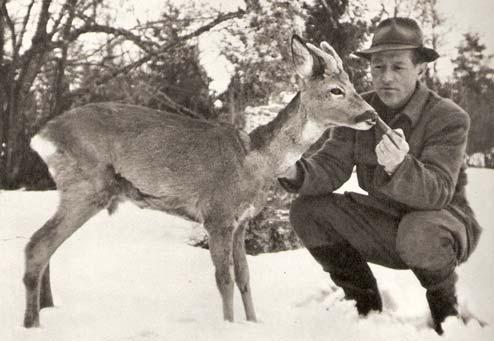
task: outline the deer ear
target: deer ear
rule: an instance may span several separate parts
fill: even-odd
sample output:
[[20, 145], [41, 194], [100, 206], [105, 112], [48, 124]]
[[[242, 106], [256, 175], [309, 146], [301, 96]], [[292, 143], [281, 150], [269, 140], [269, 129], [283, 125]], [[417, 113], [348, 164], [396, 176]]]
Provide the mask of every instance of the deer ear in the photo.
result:
[[306, 78], [314, 75], [320, 72], [321, 68], [323, 71], [323, 65], [319, 58], [309, 49], [304, 41], [297, 35], [293, 35], [291, 41], [292, 57], [294, 66], [296, 71], [301, 77]]
[[338, 69], [343, 70], [343, 65], [342, 61], [340, 57], [336, 52], [332, 46], [327, 43], [328, 42], [323, 41], [322, 43], [321, 41], [320, 47], [322, 50], [323, 51], [330, 56], [331, 56], [334, 61], [334, 63]]

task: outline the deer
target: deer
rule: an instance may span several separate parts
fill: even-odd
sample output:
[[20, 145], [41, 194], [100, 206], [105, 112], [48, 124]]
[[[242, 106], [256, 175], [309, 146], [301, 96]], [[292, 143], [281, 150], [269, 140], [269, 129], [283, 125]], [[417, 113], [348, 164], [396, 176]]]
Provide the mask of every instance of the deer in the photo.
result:
[[246, 221], [256, 215], [267, 203], [267, 190], [329, 127], [344, 126], [359, 130], [371, 129], [376, 123], [375, 110], [359, 96], [343, 67], [342, 60], [328, 43], [322, 42], [319, 47], [306, 42], [299, 36], [293, 35], [291, 39], [291, 66], [300, 78], [299, 91], [272, 121], [247, 133], [228, 124], [166, 112], [140, 106], [117, 103], [92, 103], [72, 109], [50, 120], [31, 140], [31, 146], [45, 162], [56, 185], [59, 196], [58, 206], [52, 217], [32, 235], [25, 248], [25, 272], [23, 278], [26, 293], [25, 328], [40, 327], [39, 313], [41, 309], [54, 306], [50, 282], [50, 258], [65, 240], [101, 210], [106, 209], [112, 214], [121, 201], [131, 201], [139, 207], [157, 210], [203, 224], [209, 238], [209, 250], [215, 270], [216, 285], [220, 293], [224, 320], [234, 322], [233, 301], [235, 283], [240, 291], [247, 321], [256, 321], [244, 242]]

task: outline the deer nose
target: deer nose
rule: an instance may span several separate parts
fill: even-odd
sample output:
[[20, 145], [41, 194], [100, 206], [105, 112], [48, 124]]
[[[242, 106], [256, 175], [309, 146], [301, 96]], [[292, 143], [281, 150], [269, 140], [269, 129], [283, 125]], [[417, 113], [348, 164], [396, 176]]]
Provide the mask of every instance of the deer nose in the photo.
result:
[[376, 123], [376, 119], [377, 113], [373, 111], [369, 110], [361, 114], [357, 115], [354, 119], [355, 123], [360, 123], [365, 121], [371, 124], [375, 124]]

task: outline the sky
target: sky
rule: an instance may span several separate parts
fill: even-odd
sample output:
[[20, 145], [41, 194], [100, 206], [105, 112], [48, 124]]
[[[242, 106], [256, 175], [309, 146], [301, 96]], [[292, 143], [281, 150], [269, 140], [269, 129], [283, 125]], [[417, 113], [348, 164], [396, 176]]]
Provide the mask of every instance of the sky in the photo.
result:
[[494, 13], [494, 1], [490, 0], [441, 0], [439, 6], [448, 18], [448, 23], [453, 29], [451, 33], [452, 36], [451, 43], [456, 43], [457, 39], [461, 39], [461, 33], [466, 32], [477, 32], [481, 35], [481, 40], [486, 44], [490, 53], [494, 53], [494, 24], [492, 20], [492, 16]]

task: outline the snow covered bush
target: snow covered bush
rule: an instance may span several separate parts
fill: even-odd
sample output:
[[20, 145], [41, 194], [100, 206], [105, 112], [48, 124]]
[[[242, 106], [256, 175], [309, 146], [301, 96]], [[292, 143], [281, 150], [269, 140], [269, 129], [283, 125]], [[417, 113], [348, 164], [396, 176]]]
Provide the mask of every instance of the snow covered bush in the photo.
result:
[[[245, 245], [247, 254], [253, 255], [290, 250], [302, 247], [302, 245], [291, 226], [289, 222], [289, 206], [295, 195], [287, 193], [279, 186], [275, 185], [270, 190], [267, 206], [253, 219], [248, 222], [248, 226], [246, 230]], [[208, 248], [208, 239], [207, 235], [203, 229], [195, 228], [189, 240], [189, 244], [204, 248]]]
[[490, 151], [485, 154], [485, 167], [488, 168], [494, 168], [494, 146]]
[[467, 160], [467, 164], [472, 167], [476, 167], [483, 168], [485, 167], [485, 156], [483, 153], [479, 152], [478, 152], [468, 156]]

